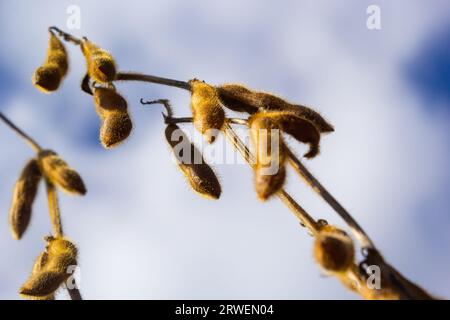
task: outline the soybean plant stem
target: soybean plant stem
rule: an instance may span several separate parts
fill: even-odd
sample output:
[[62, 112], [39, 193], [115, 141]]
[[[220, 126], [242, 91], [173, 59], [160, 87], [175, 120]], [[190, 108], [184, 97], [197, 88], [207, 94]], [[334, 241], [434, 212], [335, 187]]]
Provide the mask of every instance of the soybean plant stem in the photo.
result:
[[[300, 221], [303, 226], [304, 226], [314, 235], [319, 231], [320, 225], [282, 188], [277, 194], [277, 195], [282, 201], [293, 213]], [[231, 122], [226, 121], [223, 130], [225, 134], [228, 139], [232, 144], [241, 154], [249, 165], [256, 162], [254, 156], [248, 148], [238, 136], [230, 125]]]
[[0, 111], [0, 119], [4, 122], [14, 131], [20, 136], [32, 147], [34, 151], [38, 152], [42, 150], [39, 144], [33, 139], [18, 127], [11, 121], [2, 113]]
[[[61, 216], [59, 207], [57, 190], [54, 185], [50, 181], [46, 180], [47, 194], [48, 198], [48, 202], [50, 215], [53, 231], [56, 237], [63, 237], [64, 235]], [[73, 278], [74, 283], [73, 284], [73, 288], [69, 288], [66, 284], [66, 288], [70, 296], [71, 300], [82, 300], [81, 294], [75, 281]]]
[[53, 31], [57, 33], [66, 41], [71, 42], [76, 45], [81, 45], [82, 41], [74, 36], [61, 30], [55, 26], [51, 26], [48, 31], [52, 33]]
[[294, 169], [315, 192], [334, 209], [348, 225], [357, 239], [359, 240], [363, 248], [375, 248], [374, 244], [368, 235], [356, 221], [348, 212], [327, 190], [310, 172], [301, 162], [290, 149], [286, 145], [286, 150], [288, 155], [289, 161], [291, 165]]
[[188, 82], [177, 80], [166, 78], [138, 73], [128, 72], [121, 72], [116, 75], [116, 81], [138, 81], [165, 85], [179, 88], [184, 89], [190, 91], [192, 86]]

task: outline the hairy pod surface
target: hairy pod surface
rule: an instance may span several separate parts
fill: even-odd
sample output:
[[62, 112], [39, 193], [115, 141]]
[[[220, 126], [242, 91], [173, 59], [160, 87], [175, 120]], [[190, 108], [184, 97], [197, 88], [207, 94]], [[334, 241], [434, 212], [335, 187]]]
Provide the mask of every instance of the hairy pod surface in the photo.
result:
[[111, 88], [104, 88], [100, 87], [94, 89], [94, 98], [96, 110], [102, 121], [102, 125], [100, 131], [100, 141], [105, 148], [112, 148], [118, 145], [126, 139], [130, 134], [132, 130], [132, 121], [127, 111], [127, 102], [121, 95]]
[[309, 151], [303, 156], [307, 158], [313, 158], [319, 153], [320, 147], [320, 133], [317, 127], [313, 123], [294, 112], [288, 111], [269, 111], [267, 112], [258, 112], [251, 116], [251, 121], [254, 121], [258, 118], [269, 118], [281, 130], [287, 133], [296, 139], [296, 140], [309, 145]]
[[14, 238], [18, 240], [22, 237], [28, 226], [31, 218], [33, 203], [38, 190], [39, 183], [42, 177], [42, 176], [37, 159], [31, 159], [25, 166], [22, 171], [19, 179], [16, 183], [13, 194], [12, 204], [10, 210], [9, 220], [12, 233]]
[[68, 72], [68, 56], [65, 47], [59, 38], [52, 33], [50, 33], [50, 37], [46, 60], [43, 65], [38, 68], [33, 75], [33, 84], [42, 91], [48, 93], [57, 90], [62, 80]]
[[100, 132], [100, 140], [102, 144], [106, 149], [113, 148], [117, 146], [127, 138], [130, 134], [132, 130], [132, 122], [129, 115], [126, 111], [122, 112], [113, 113], [107, 116], [104, 121], [101, 127]]
[[205, 197], [211, 199], [218, 199], [221, 194], [221, 187], [218, 179], [212, 168], [205, 162], [201, 153], [176, 124], [169, 124], [166, 128], [165, 133], [166, 139], [173, 151], [179, 167], [185, 176], [193, 190]]
[[216, 89], [212, 86], [202, 81], [201, 81], [195, 79], [190, 81], [192, 93], [191, 98], [191, 107], [194, 121], [194, 125], [205, 137], [209, 143], [215, 142], [216, 131], [222, 129], [225, 121], [225, 113], [221, 105]]
[[100, 117], [104, 119], [109, 115], [115, 112], [127, 112], [127, 101], [115, 90], [111, 88], [98, 87], [94, 89], [94, 100], [97, 112]]
[[89, 76], [96, 81], [102, 83], [107, 83], [115, 80], [117, 71], [116, 70], [116, 64], [111, 54], [107, 51], [97, 46], [97, 45], [86, 39], [84, 39], [81, 46], [82, 51], [86, 59], [88, 72]]
[[67, 192], [82, 195], [86, 194], [86, 189], [83, 181], [81, 177], [73, 168], [69, 167], [67, 163], [58, 156], [58, 154], [51, 150], [41, 150], [38, 155], [39, 165], [43, 173], [48, 180], [52, 183], [60, 187]]
[[314, 254], [317, 262], [326, 270], [330, 272], [340, 273], [347, 271], [354, 262], [354, 247], [352, 239], [343, 231], [333, 226], [324, 226], [317, 235], [314, 246]]
[[321, 133], [325, 133], [334, 131], [333, 126], [324, 119], [319, 113], [308, 107], [296, 104], [292, 104], [275, 95], [263, 92], [259, 92], [249, 89], [242, 85], [236, 84], [225, 84], [216, 88], [223, 105], [234, 111], [241, 112], [245, 112], [251, 114], [258, 112], [260, 110], [268, 110], [289, 111], [294, 112], [303, 118], [313, 123]]
[[285, 166], [286, 152], [280, 129], [276, 122], [269, 118], [265, 117], [251, 117], [249, 120], [250, 134], [251, 140], [255, 149], [256, 158], [256, 162], [253, 167], [255, 176], [255, 189], [260, 200], [264, 201], [277, 192], [283, 187], [286, 176]]
[[20, 290], [20, 294], [26, 298], [31, 299], [52, 299], [56, 290], [68, 279], [71, 274], [68, 269], [69, 267], [77, 265], [77, 249], [75, 245], [67, 239], [59, 237], [60, 238], [47, 237], [48, 244], [46, 250], [38, 257], [33, 267], [33, 270], [30, 276]]

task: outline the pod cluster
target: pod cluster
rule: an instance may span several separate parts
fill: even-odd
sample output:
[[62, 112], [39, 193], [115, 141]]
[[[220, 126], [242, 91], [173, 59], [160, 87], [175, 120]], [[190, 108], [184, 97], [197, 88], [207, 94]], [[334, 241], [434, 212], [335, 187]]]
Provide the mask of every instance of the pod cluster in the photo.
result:
[[39, 255], [34, 264], [31, 274], [21, 288], [19, 292], [24, 298], [35, 300], [53, 300], [55, 293], [69, 278], [72, 274], [73, 270], [69, 269], [77, 266], [77, 248], [72, 242], [65, 238], [61, 237], [46, 237], [47, 245], [45, 251]]
[[29, 224], [31, 217], [33, 205], [40, 181], [44, 178], [51, 183], [70, 193], [83, 195], [87, 192], [83, 181], [80, 175], [63, 160], [53, 151], [49, 150], [41, 150], [38, 154], [36, 158], [30, 159], [24, 167], [14, 188], [12, 202], [9, 214], [9, 220], [12, 234], [15, 239], [21, 239]]
[[[251, 136], [253, 145], [256, 150], [256, 162], [254, 166], [255, 176], [255, 187], [259, 198], [264, 201], [280, 190], [283, 186], [286, 176], [284, 164], [286, 157], [285, 145], [281, 134], [286, 133], [298, 141], [309, 145], [309, 150], [303, 156], [307, 158], [313, 158], [319, 154], [321, 134], [328, 133], [334, 131], [333, 126], [329, 123], [317, 112], [305, 106], [292, 104], [277, 96], [268, 93], [255, 91], [238, 84], [225, 84], [215, 88], [221, 104], [231, 110], [238, 112], [244, 112], [251, 115], [248, 121], [248, 125], [251, 130]], [[280, 169], [277, 171], [267, 171], [261, 161], [267, 161]], [[270, 148], [274, 139], [277, 143], [278, 149]]]
[[[87, 73], [85, 78], [82, 83], [83, 90], [94, 95], [94, 99], [97, 111], [102, 122], [100, 130], [100, 141], [105, 148], [112, 148], [118, 145], [130, 135], [132, 128], [132, 122], [127, 110], [127, 102], [115, 89], [112, 83], [116, 78], [117, 72], [117, 68], [116, 63], [112, 55], [107, 51], [86, 38], [78, 42], [85, 58], [87, 67]], [[33, 76], [33, 82], [36, 87], [45, 92], [51, 92], [57, 90], [63, 78], [67, 74], [68, 66], [68, 62], [67, 53], [63, 44], [59, 38], [50, 29], [50, 37], [48, 53], [44, 64], [36, 70]], [[91, 79], [95, 87], [91, 86]]]

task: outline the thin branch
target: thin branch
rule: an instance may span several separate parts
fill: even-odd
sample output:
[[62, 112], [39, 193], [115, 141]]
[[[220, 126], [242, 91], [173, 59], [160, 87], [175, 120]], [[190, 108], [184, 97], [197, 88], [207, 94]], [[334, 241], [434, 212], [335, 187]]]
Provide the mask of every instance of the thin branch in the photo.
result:
[[[165, 117], [165, 122], [169, 124], [187, 123], [191, 123], [193, 122], [193, 118], [191, 117], [175, 117], [167, 116], [169, 117]], [[236, 118], [226, 118], [227, 122], [231, 124], [246, 125], [248, 124], [248, 121], [246, 119]]]
[[58, 201], [57, 191], [55, 187], [51, 182], [46, 179], [46, 184], [48, 201], [50, 217], [53, 230], [56, 237], [63, 237], [63, 231], [61, 218], [59, 206]]
[[0, 111], [0, 119], [4, 122], [14, 131], [21, 137], [31, 146], [33, 150], [37, 152], [41, 151], [41, 148], [39, 144], [33, 139], [18, 127], [11, 121], [2, 113]]
[[288, 154], [289, 161], [291, 165], [304, 181], [335, 210], [348, 225], [354, 234], [356, 238], [360, 241], [363, 248], [375, 248], [374, 244], [368, 235], [356, 221], [348, 212], [327, 190], [309, 171], [301, 162], [290, 149], [286, 145], [286, 150]]
[[161, 99], [150, 101], [144, 101], [141, 97], [140, 102], [143, 106], [144, 105], [163, 104], [166, 110], [167, 114], [166, 115], [162, 114], [164, 115], [164, 119], [172, 119], [173, 113], [170, 103], [171, 102], [167, 99]]
[[[63, 237], [64, 235], [61, 216], [59, 207], [57, 191], [55, 187], [51, 182], [46, 179], [46, 184], [49, 209], [53, 231], [56, 237]], [[73, 277], [73, 288], [66, 287], [67, 290], [72, 301], [73, 300], [82, 300], [81, 294], [76, 283], [76, 281]]]
[[80, 45], [82, 44], [82, 40], [72, 35], [61, 30], [55, 26], [51, 26], [50, 28], [49, 26], [49, 32], [53, 33], [54, 32], [58, 33], [58, 35], [62, 37], [65, 41], [70, 42], [76, 45]]
[[190, 91], [192, 86], [188, 82], [182, 81], [166, 78], [156, 76], [137, 73], [129, 72], [121, 72], [116, 74], [116, 81], [138, 81], [159, 84], [175, 87], [183, 89]]
[[[302, 225], [306, 227], [312, 234], [316, 234], [319, 230], [321, 226], [282, 188], [277, 194], [277, 195], [282, 201], [293, 213], [300, 221]], [[232, 144], [241, 154], [244, 158], [248, 164], [252, 166], [255, 160], [254, 156], [248, 148], [234, 131], [229, 122], [227, 121], [224, 126], [223, 130], [226, 136]]]

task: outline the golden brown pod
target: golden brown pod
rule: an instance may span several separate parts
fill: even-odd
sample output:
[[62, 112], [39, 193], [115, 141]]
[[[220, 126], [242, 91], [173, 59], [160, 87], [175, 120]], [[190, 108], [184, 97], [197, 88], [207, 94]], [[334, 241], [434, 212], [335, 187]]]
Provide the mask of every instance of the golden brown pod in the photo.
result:
[[43, 150], [39, 152], [38, 157], [39, 163], [41, 170], [47, 179], [52, 183], [60, 187], [66, 191], [72, 193], [82, 195], [86, 194], [86, 189], [83, 181], [81, 177], [75, 170], [68, 166], [68, 164], [58, 156], [58, 154], [51, 150]]
[[132, 122], [127, 110], [127, 103], [125, 99], [112, 88], [103, 88], [99, 87], [94, 89], [94, 99], [97, 112], [102, 120], [103, 122], [100, 131], [100, 141], [105, 148], [112, 148], [116, 146], [126, 139], [130, 134], [132, 130]]
[[324, 119], [319, 113], [308, 107], [296, 104], [292, 104], [275, 95], [263, 92], [259, 92], [249, 89], [244, 86], [236, 84], [225, 84], [216, 88], [222, 104], [233, 111], [244, 112], [251, 114], [258, 112], [260, 110], [268, 110], [289, 111], [294, 112], [303, 118], [313, 123], [321, 133], [325, 133], [334, 131], [333, 126]]
[[115, 80], [116, 76], [116, 65], [114, 59], [111, 54], [107, 51], [99, 47], [95, 44], [85, 38], [82, 43], [81, 46], [82, 51], [86, 59], [88, 72], [89, 76], [94, 80], [101, 83], [107, 83]]
[[48, 243], [47, 250], [40, 255], [36, 261], [31, 275], [27, 280], [20, 290], [20, 294], [26, 298], [31, 299], [52, 299], [56, 290], [68, 279], [71, 274], [69, 268], [69, 267], [77, 265], [77, 250], [74, 244], [68, 240], [63, 238], [58, 238], [48, 237], [47, 239]]
[[166, 128], [165, 133], [166, 139], [173, 151], [180, 169], [186, 177], [192, 189], [204, 197], [212, 199], [219, 199], [221, 192], [221, 187], [217, 177], [212, 169], [204, 160], [200, 152], [177, 125], [173, 124], [169, 124]]
[[347, 271], [354, 263], [354, 247], [352, 239], [343, 231], [333, 226], [324, 226], [319, 232], [316, 237], [314, 248], [314, 253], [316, 261], [326, 270], [330, 272], [339, 273]]
[[251, 139], [255, 149], [256, 158], [256, 162], [253, 167], [255, 175], [255, 189], [260, 200], [264, 201], [277, 192], [282, 188], [285, 181], [286, 174], [285, 167], [286, 152], [280, 129], [276, 122], [267, 117], [251, 117], [249, 120], [250, 133]]
[[107, 116], [102, 125], [100, 131], [100, 140], [102, 144], [106, 149], [115, 147], [125, 140], [130, 134], [132, 130], [132, 122], [127, 112], [117, 112]]
[[15, 186], [13, 195], [12, 206], [11, 204], [9, 219], [12, 233], [14, 238], [18, 240], [22, 237], [28, 226], [30, 221], [32, 211], [32, 207], [42, 175], [38, 163], [37, 159], [31, 159], [25, 166], [22, 171], [20, 177]]
[[259, 108], [256, 101], [254, 101], [253, 97], [253, 93], [254, 92], [242, 85], [234, 84], [226, 84], [217, 87], [217, 91], [220, 99], [223, 105], [232, 110], [238, 112], [245, 112], [251, 114], [256, 113]]
[[110, 114], [114, 112], [127, 112], [127, 101], [115, 90], [111, 88], [98, 87], [94, 89], [94, 100], [97, 112], [100, 117], [104, 119]]
[[62, 80], [67, 73], [68, 67], [68, 56], [65, 47], [59, 38], [50, 31], [50, 37], [46, 60], [43, 65], [38, 68], [33, 75], [33, 84], [42, 91], [48, 93], [57, 90]]
[[258, 112], [251, 116], [251, 121], [255, 121], [256, 118], [269, 118], [278, 128], [292, 136], [297, 140], [304, 143], [307, 143], [310, 147], [308, 152], [304, 156], [307, 158], [313, 158], [319, 153], [320, 139], [320, 132], [314, 124], [308, 120], [291, 111], [270, 111], [266, 112]]
[[225, 119], [225, 112], [221, 106], [219, 98], [215, 88], [205, 82], [194, 79], [190, 81], [192, 94], [191, 99], [191, 106], [193, 117], [194, 125], [206, 138], [209, 143], [214, 142], [218, 130], [219, 130], [223, 127]]

